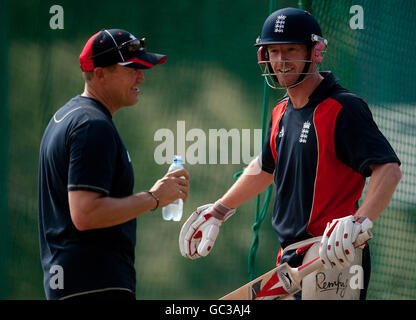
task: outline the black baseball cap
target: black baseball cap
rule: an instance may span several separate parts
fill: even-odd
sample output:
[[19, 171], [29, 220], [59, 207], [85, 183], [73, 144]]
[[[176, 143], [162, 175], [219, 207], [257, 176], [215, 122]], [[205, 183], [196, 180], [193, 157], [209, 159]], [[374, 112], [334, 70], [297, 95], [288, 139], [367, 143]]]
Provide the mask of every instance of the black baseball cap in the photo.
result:
[[85, 45], [79, 57], [81, 69], [85, 72], [92, 71], [97, 67], [105, 67], [115, 64], [119, 64], [128, 67], [140, 69], [147, 69], [151, 68], [155, 65], [164, 63], [167, 59], [165, 55], [154, 53], [146, 52], [145, 43], [145, 38], [138, 39], [130, 33], [121, 29], [103, 29], [91, 36]]

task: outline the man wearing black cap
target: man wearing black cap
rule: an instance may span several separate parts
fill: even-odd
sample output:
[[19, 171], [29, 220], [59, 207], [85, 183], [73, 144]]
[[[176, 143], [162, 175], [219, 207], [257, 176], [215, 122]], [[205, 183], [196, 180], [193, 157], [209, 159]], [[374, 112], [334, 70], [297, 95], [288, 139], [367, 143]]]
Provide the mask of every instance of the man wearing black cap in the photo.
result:
[[[213, 246], [221, 225], [234, 213], [236, 208], [265, 189], [272, 183], [276, 183], [276, 191], [272, 223], [282, 248], [293, 248], [279, 252], [277, 264], [286, 262], [294, 268], [319, 256], [324, 268], [304, 278], [302, 284], [302, 299], [365, 299], [370, 271], [369, 247], [355, 249], [353, 245], [359, 233], [369, 231], [377, 218], [387, 206], [401, 177], [400, 162], [393, 149], [378, 128], [365, 101], [339, 85], [332, 72], [319, 72], [318, 67], [322, 61], [327, 42], [316, 19], [307, 12], [296, 8], [285, 8], [276, 11], [269, 16], [264, 23], [261, 35], [255, 43], [258, 48], [258, 62], [270, 88], [287, 90], [287, 94], [273, 110], [266, 139], [261, 153], [248, 167], [233, 186], [216, 203], [199, 207], [183, 225], [180, 235], [180, 249], [183, 256], [193, 259], [208, 255]], [[358, 266], [362, 270], [359, 283], [354, 286], [349, 286], [350, 266]], [[370, 177], [366, 197], [358, 209], [358, 205], [367, 177]], [[280, 288], [261, 293], [263, 298], [276, 298]], [[276, 282], [269, 287], [276, 288]]]
[[144, 81], [143, 70], [165, 62], [166, 56], [145, 51], [145, 39], [138, 40], [129, 32], [119, 29], [104, 29], [93, 35], [86, 44], [79, 58], [85, 81], [85, 90], [58, 110], [48, 124], [41, 142], [39, 172], [39, 231], [41, 258], [44, 274], [44, 287], [47, 299], [135, 299], [135, 277], [134, 258], [136, 238], [136, 217], [180, 198], [186, 201], [189, 188], [189, 173], [183, 169], [168, 173], [148, 191], [133, 194], [134, 176], [130, 157], [112, 121], [112, 115], [122, 107], [134, 105], [138, 101], [139, 85]]

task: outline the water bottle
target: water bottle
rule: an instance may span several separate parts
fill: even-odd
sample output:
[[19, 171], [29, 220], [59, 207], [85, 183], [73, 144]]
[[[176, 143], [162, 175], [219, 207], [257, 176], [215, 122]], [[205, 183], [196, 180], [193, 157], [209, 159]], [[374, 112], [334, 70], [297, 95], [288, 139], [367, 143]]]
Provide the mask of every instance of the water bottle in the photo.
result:
[[[176, 221], [180, 221], [182, 216], [183, 210], [183, 199], [179, 198], [168, 205], [162, 208], [162, 213], [163, 219], [168, 221], [171, 220]], [[183, 168], [182, 160], [182, 156], [175, 155], [173, 161], [168, 170], [168, 172]]]

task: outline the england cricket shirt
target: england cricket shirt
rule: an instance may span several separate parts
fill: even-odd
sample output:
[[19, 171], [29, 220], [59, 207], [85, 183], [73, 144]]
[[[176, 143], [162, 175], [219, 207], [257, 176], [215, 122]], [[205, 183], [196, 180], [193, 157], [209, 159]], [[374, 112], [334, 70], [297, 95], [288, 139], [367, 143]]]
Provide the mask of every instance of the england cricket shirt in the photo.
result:
[[339, 85], [331, 72], [321, 73], [324, 78], [309, 98], [309, 102], [303, 108], [295, 109], [287, 96], [274, 108], [262, 152], [259, 158], [261, 169], [274, 175], [276, 190], [273, 217], [273, 224], [283, 248], [290, 244], [315, 236], [320, 236], [324, 232], [327, 222], [355, 213], [365, 184], [365, 178], [371, 175], [370, 165], [392, 162], [400, 162], [393, 149], [378, 128], [366, 103], [361, 99]]

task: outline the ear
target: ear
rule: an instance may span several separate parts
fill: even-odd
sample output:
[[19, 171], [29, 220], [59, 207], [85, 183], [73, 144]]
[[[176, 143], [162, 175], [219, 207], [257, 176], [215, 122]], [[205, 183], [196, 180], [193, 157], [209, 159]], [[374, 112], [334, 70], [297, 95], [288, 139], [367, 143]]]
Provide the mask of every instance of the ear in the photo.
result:
[[327, 47], [326, 46], [324, 42], [319, 42], [312, 47], [311, 58], [312, 62], [322, 63], [323, 58], [321, 54], [322, 50], [323, 50]]
[[96, 67], [93, 72], [94, 72], [94, 77], [99, 80], [102, 80], [103, 79], [105, 75], [105, 71], [104, 68], [100, 67]]
[[260, 46], [257, 53], [258, 63], [261, 63], [259, 62], [265, 63], [268, 59], [268, 52], [266, 47], [262, 46]]

